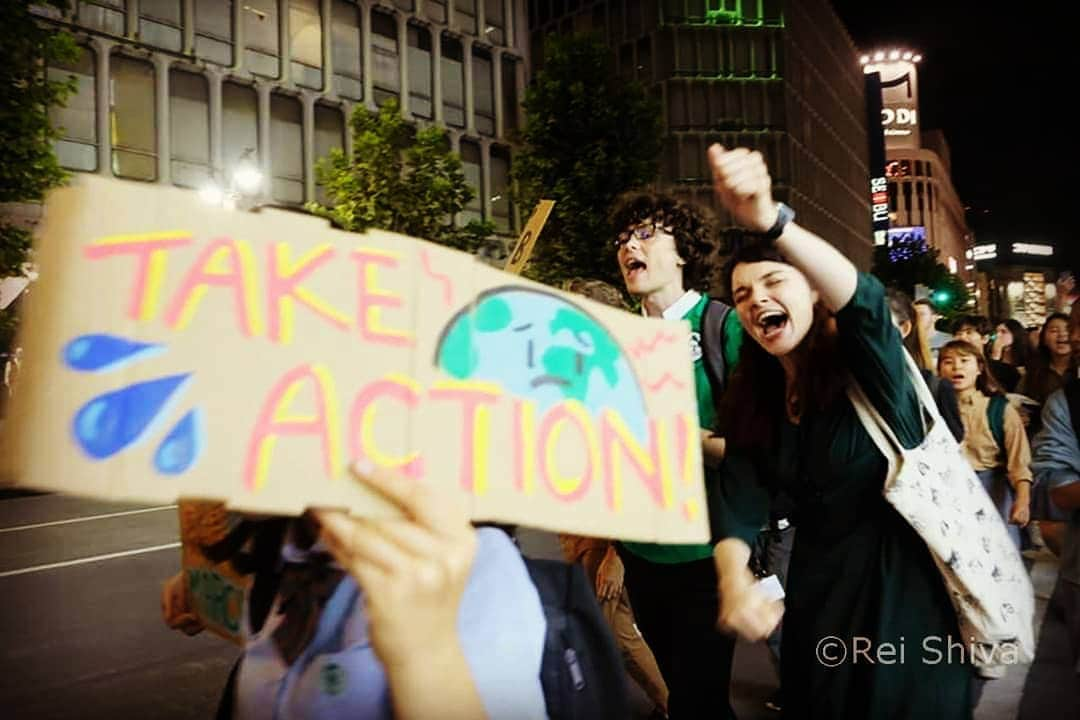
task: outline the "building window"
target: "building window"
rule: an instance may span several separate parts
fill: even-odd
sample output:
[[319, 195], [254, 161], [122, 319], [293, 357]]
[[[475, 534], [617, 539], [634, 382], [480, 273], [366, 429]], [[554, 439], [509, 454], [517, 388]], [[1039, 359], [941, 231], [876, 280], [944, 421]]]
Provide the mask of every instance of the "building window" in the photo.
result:
[[232, 0], [195, 0], [195, 52], [197, 56], [221, 65], [228, 66], [233, 64], [233, 27]]
[[372, 14], [372, 44], [374, 99], [377, 104], [381, 105], [388, 99], [397, 97], [400, 92], [399, 47], [396, 21], [393, 16], [375, 10]]
[[513, 230], [512, 209], [510, 198], [510, 154], [508, 149], [492, 147], [490, 156], [491, 208], [491, 215], [498, 232], [508, 233]]
[[932, 183], [928, 183], [926, 191], [927, 193], [927, 203], [929, 212], [934, 213], [934, 192]]
[[150, 63], [114, 54], [110, 62], [111, 79], [110, 119], [113, 137], [112, 165], [114, 174], [121, 177], [143, 180], [153, 180], [157, 179], [156, 107], [156, 93], [154, 68]]
[[208, 86], [206, 77], [200, 74], [171, 69], [169, 79], [170, 105], [170, 173], [173, 184], [188, 187], [200, 187], [208, 183], [212, 177], [210, 153], [209, 109]]
[[50, 80], [64, 81], [73, 76], [76, 82], [75, 92], [67, 97], [66, 105], [50, 107], [49, 113], [52, 126], [60, 130], [62, 136], [55, 141], [54, 147], [60, 166], [76, 170], [95, 171], [98, 165], [97, 155], [96, 94], [95, 53], [89, 48], [83, 47], [78, 59], [72, 63], [49, 67], [48, 74]]
[[890, 212], [896, 212], [897, 210], [898, 196], [897, 183], [893, 182], [889, 182], [887, 187], [888, 191], [888, 203]]
[[652, 83], [652, 67], [651, 38], [647, 36], [640, 38], [637, 42], [637, 57], [635, 69], [635, 78], [640, 82], [647, 84]]
[[932, 168], [932, 163], [931, 161], [927, 161], [925, 166], [926, 172], [927, 177], [933, 177]]
[[465, 127], [464, 79], [463, 48], [460, 41], [444, 33], [442, 39], [442, 50], [441, 67], [444, 122], [449, 125], [461, 128]]
[[477, 0], [454, 0], [454, 23], [455, 27], [468, 34], [477, 35]]
[[[333, 149], [342, 149], [344, 145], [344, 119], [341, 109], [323, 104], [316, 104], [314, 110], [314, 126], [315, 164], [327, 157]], [[317, 182], [316, 189], [316, 198], [319, 203], [326, 204], [328, 200], [323, 184]]]
[[181, 51], [183, 43], [182, 21], [182, 0], [140, 0], [138, 5], [139, 11], [139, 39], [141, 43], [168, 50]]
[[914, 160], [915, 170], [915, 176], [923, 176], [923, 162], [920, 160]]
[[343, 0], [334, 0], [332, 28], [333, 68], [335, 76], [335, 90], [342, 96], [357, 100], [363, 99], [361, 36], [361, 11], [354, 3]]
[[323, 84], [322, 69], [323, 64], [322, 53], [322, 33], [319, 0], [289, 0], [289, 28], [291, 48], [291, 65], [292, 79], [296, 84], [314, 89], [321, 89]]
[[460, 144], [460, 154], [462, 161], [462, 168], [466, 181], [474, 191], [474, 197], [469, 201], [460, 215], [460, 223], [464, 225], [473, 220], [482, 221], [484, 205], [482, 195], [482, 179], [481, 150], [477, 143], [470, 141], [462, 140]]
[[245, 61], [247, 68], [253, 73], [268, 77], [277, 78], [280, 74], [279, 45], [279, 13], [278, 0], [244, 0], [242, 8], [246, 48]]
[[410, 111], [416, 116], [429, 119], [433, 117], [432, 86], [432, 54], [431, 35], [427, 29], [411, 24], [407, 27]]
[[447, 5], [446, 0], [422, 0], [424, 16], [433, 21], [442, 24], [447, 24]]
[[508, 132], [518, 129], [519, 102], [517, 88], [517, 70], [518, 64], [515, 58], [503, 55], [501, 67], [502, 77], [502, 92], [504, 132]]
[[506, 45], [506, 25], [504, 0], [485, 0], [485, 23], [484, 34], [487, 40], [495, 44], [502, 45]]
[[276, 201], [288, 204], [301, 204], [304, 200], [304, 166], [302, 120], [302, 112], [300, 99], [274, 92], [271, 96], [270, 141], [271, 165], [271, 195]]
[[617, 74], [619, 78], [628, 82], [634, 78], [635, 69], [633, 43], [626, 43], [619, 47]]
[[479, 133], [487, 135], [494, 135], [495, 129], [494, 97], [492, 60], [490, 54], [485, 50], [474, 48], [472, 58], [473, 83], [474, 95], [474, 113], [476, 129]]
[[668, 117], [668, 121], [670, 129], [686, 129], [689, 124], [689, 120], [686, 105], [686, 82], [676, 80], [667, 82]]
[[258, 150], [259, 146], [257, 114], [258, 103], [256, 91], [252, 87], [230, 82], [224, 82], [222, 87], [223, 143], [224, 179], [228, 181], [239, 164], [241, 158], [252, 157]]
[[609, 6], [610, 40], [610, 44], [616, 44], [622, 41], [625, 35], [624, 10], [624, 0], [611, 0]]
[[632, 39], [636, 38], [642, 34], [643, 30], [642, 0], [626, 0], [626, 20], [627, 38]]
[[57, 7], [32, 2], [29, 6], [29, 11], [36, 15], [56, 20], [63, 20], [64, 15], [64, 11]]
[[124, 0], [83, 0], [79, 2], [76, 20], [80, 25], [118, 36], [126, 36], [125, 22], [126, 18]]

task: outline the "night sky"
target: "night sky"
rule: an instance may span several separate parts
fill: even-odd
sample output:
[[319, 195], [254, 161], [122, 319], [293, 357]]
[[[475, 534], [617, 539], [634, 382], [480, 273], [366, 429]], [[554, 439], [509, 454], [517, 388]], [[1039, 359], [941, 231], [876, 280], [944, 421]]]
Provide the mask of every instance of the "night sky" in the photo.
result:
[[1015, 241], [1053, 241], [1065, 266], [1080, 270], [1080, 249], [1074, 241], [1080, 214], [1071, 172], [1077, 161], [1077, 112], [1065, 107], [1080, 100], [1077, 26], [1064, 10], [1068, 3], [1004, 4], [994, 10], [989, 2], [908, 0], [899, 4], [862, 0], [833, 0], [833, 5], [860, 51], [898, 47], [923, 53], [919, 71], [921, 128], [943, 130], [952, 153], [952, 178], [962, 201], [971, 208], [967, 217], [979, 240], [997, 236]]

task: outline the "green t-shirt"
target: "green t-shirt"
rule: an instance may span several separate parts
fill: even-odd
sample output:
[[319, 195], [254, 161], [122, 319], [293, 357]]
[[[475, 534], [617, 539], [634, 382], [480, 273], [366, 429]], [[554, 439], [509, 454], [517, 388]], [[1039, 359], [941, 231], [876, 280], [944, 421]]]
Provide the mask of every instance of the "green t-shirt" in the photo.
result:
[[[718, 418], [701, 345], [701, 331], [703, 314], [709, 298], [703, 294], [698, 302], [683, 315], [681, 319], [688, 321], [691, 329], [691, 348], [694, 365], [694, 377], [700, 427], [714, 429]], [[663, 544], [624, 542], [624, 548], [651, 562], [669, 564], [697, 561], [712, 556], [712, 544]], [[727, 373], [729, 378], [734, 365], [733, 359], [737, 358], [743, 334], [736, 312], [728, 312], [723, 329], [724, 356], [728, 361]], [[713, 472], [706, 467], [706, 487], [713, 485], [707, 478]], [[713, 343], [717, 339], [709, 338]]]

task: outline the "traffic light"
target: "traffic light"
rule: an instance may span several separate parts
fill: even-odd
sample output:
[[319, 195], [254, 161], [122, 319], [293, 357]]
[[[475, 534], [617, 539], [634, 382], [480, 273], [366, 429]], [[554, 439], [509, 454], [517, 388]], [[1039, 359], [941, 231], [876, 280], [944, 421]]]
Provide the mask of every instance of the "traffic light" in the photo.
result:
[[942, 289], [934, 292], [931, 297], [932, 300], [935, 305], [942, 306], [946, 305], [952, 300], [952, 292], [946, 289]]

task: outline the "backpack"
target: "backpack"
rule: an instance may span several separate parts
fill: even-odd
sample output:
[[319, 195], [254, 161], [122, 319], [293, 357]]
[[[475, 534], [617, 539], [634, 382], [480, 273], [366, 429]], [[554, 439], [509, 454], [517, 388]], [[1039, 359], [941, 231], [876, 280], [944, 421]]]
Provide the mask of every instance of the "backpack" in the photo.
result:
[[548, 717], [552, 720], [582, 720], [601, 719], [620, 720], [630, 716], [623, 660], [581, 566], [558, 561], [523, 558], [539, 594], [547, 624], [541, 671], [541, 678]]
[[989, 426], [992, 434], [999, 448], [1001, 457], [1006, 455], [1004, 427], [1004, 421], [1005, 411], [1008, 404], [1007, 398], [1002, 395], [994, 395], [990, 399], [987, 409], [987, 417]]
[[726, 346], [725, 325], [733, 309], [725, 303], [709, 298], [703, 311], [701, 325], [701, 345], [705, 371], [714, 394], [714, 401], [718, 401], [725, 388], [729, 372], [733, 369], [738, 357], [726, 357]]

